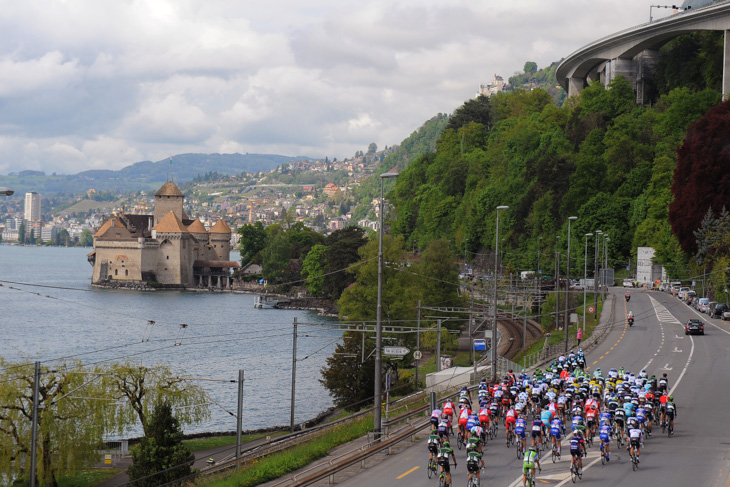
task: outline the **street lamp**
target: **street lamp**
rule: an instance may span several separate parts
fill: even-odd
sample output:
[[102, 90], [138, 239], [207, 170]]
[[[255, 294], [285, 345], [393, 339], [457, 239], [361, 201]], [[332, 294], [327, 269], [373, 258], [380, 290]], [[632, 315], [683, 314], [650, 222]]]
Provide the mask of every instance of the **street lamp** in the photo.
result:
[[586, 299], [587, 277], [587, 246], [588, 238], [593, 236], [592, 232], [585, 234], [585, 240], [584, 263], [584, 281], [582, 286], [584, 291], [583, 296], [583, 303], [584, 307], [583, 314], [583, 333], [585, 333], [586, 303]]
[[569, 301], [570, 279], [570, 254], [571, 232], [571, 222], [576, 220], [579, 218], [575, 216], [570, 216], [568, 219], [568, 230], [567, 253], [567, 267], [566, 269], [567, 285], [565, 303], [564, 321], [565, 333], [565, 353], [567, 354], [568, 350], [569, 328], [568, 314], [569, 310]]
[[384, 194], [383, 183], [384, 179], [397, 177], [399, 173], [391, 172], [380, 174], [381, 181], [380, 190], [381, 188], [379, 227], [378, 277], [376, 320], [376, 341], [375, 362], [374, 407], [374, 431], [376, 440], [380, 438], [381, 430], [382, 378], [382, 300], [383, 274], [383, 232]]
[[604, 235], [604, 263], [603, 270], [604, 268], [603, 277], [604, 287], [602, 290], [602, 299], [605, 299], [605, 292], [607, 292], [608, 283], [607, 276], [607, 249], [608, 243], [610, 239], [608, 235]]
[[540, 292], [537, 298], [538, 308], [538, 320], [542, 320], [541, 313], [541, 305], [542, 291], [541, 293], [542, 288], [540, 280], [540, 274], [541, 276], [540, 267], [540, 253], [541, 241], [542, 237], [540, 236], [538, 237], [537, 260], [537, 275], [536, 273], [539, 288]]
[[596, 230], [595, 232], [596, 240], [595, 238], [594, 259], [594, 319], [598, 318], [597, 317], [597, 299], [599, 286], [598, 283], [598, 258], [599, 240], [600, 236], [603, 232], [600, 230]]
[[14, 190], [11, 189], [7, 187], [0, 187], [0, 195], [5, 196], [10, 196], [14, 194]]
[[494, 288], [493, 293], [493, 322], [491, 344], [491, 363], [492, 378], [496, 380], [497, 355], [496, 351], [497, 337], [497, 272], [499, 249], [498, 250], [499, 238], [499, 211], [509, 209], [509, 206], [501, 206], [496, 207], [496, 225], [495, 248]]

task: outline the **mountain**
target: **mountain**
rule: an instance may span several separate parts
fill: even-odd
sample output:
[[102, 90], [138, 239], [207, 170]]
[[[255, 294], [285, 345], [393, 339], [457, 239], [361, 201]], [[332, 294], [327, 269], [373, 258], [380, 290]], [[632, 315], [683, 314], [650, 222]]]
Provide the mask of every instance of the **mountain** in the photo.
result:
[[1, 185], [11, 187], [20, 195], [31, 190], [46, 195], [62, 192], [67, 193], [83, 193], [92, 188], [98, 191], [137, 191], [143, 189], [156, 189], [172, 175], [175, 181], [184, 183], [207, 172], [216, 172], [220, 174], [232, 175], [244, 172], [252, 173], [272, 170], [284, 163], [294, 160], [311, 160], [307, 157], [293, 157], [277, 155], [257, 154], [187, 154], [171, 156], [172, 163], [167, 159], [155, 162], [149, 161], [138, 162], [118, 170], [94, 170], [84, 171], [74, 175], [47, 175], [40, 171], [23, 171], [0, 177]]

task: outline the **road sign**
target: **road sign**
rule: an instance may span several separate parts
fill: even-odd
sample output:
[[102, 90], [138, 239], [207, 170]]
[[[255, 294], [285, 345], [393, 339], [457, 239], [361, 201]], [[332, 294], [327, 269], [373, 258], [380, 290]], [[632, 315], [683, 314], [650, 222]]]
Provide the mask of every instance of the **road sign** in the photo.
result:
[[587, 309], [589, 313], [594, 313], [595, 309], [593, 306], [589, 306]]
[[486, 340], [482, 339], [475, 339], [474, 342], [474, 350], [477, 351], [485, 351], [486, 349]]
[[418, 350], [413, 353], [414, 360], [420, 360], [422, 357], [422, 352], [419, 350]]
[[394, 347], [390, 346], [392, 347], [383, 347], [383, 355], [390, 356], [404, 356], [410, 352], [409, 348], [403, 347]]

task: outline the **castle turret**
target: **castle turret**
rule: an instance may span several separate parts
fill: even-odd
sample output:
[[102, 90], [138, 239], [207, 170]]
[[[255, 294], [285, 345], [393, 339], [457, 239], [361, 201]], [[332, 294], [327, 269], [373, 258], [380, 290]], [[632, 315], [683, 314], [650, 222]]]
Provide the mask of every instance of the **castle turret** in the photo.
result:
[[211, 260], [224, 261], [228, 261], [230, 258], [230, 248], [231, 230], [224, 220], [218, 220], [209, 231], [209, 243], [213, 254]]
[[155, 194], [155, 204], [154, 225], [157, 225], [167, 214], [171, 212], [181, 221], [187, 217], [184, 212], [183, 205], [184, 195], [173, 181], [167, 181]]

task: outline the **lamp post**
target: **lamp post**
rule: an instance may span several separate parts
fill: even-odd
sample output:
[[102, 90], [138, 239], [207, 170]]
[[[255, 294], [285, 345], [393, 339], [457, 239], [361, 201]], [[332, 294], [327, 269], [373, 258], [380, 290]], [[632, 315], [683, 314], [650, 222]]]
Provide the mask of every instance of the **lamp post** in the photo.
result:
[[537, 260], [537, 285], [539, 290], [539, 294], [536, 299], [538, 304], [538, 319], [541, 323], [541, 299], [542, 295], [541, 290], [540, 273], [541, 275], [540, 268], [540, 253], [541, 241], [542, 237], [540, 236], [538, 237]]
[[555, 322], [556, 332], [559, 328], [560, 306], [559, 294], [560, 290], [559, 281], [559, 255], [560, 255], [558, 250], [559, 246], [559, 235], [556, 236], [555, 253], [555, 278], [556, 282], [555, 289], [556, 296], [555, 313]]
[[493, 293], [493, 320], [491, 344], [491, 366], [492, 378], [496, 380], [497, 355], [496, 351], [497, 337], [497, 273], [499, 250], [499, 211], [509, 209], [509, 206], [501, 206], [496, 207], [496, 225], [495, 248], [494, 288]]
[[595, 254], [594, 261], [594, 319], [598, 318], [597, 317], [597, 299], [599, 287], [598, 280], [599, 269], [598, 268], [598, 259], [599, 237], [603, 232], [600, 230], [595, 230], [595, 237], [596, 235], [594, 254]]
[[583, 333], [585, 333], [586, 303], [586, 299], [587, 277], [587, 246], [588, 238], [593, 236], [592, 232], [585, 234], [585, 240], [584, 263], [584, 281], [582, 286], [584, 291], [583, 296], [583, 308], [584, 306], [583, 315]]
[[379, 226], [378, 277], [377, 299], [376, 318], [376, 340], [375, 363], [374, 406], [374, 431], [376, 440], [380, 438], [381, 430], [382, 379], [382, 298], [383, 276], [383, 231], [384, 195], [383, 183], [384, 179], [397, 177], [398, 173], [390, 172], [380, 174], [381, 180], [381, 189]]
[[604, 285], [602, 291], [602, 299], [605, 299], [605, 294], [607, 291], [608, 280], [607, 279], [607, 249], [608, 243], [610, 239], [608, 235], [604, 235], [604, 261], [603, 270], [604, 268], [603, 277], [603, 283]]
[[565, 353], [567, 354], [568, 350], [569, 330], [569, 322], [568, 318], [569, 308], [570, 274], [570, 254], [571, 232], [571, 222], [579, 218], [575, 216], [570, 216], [568, 219], [568, 230], [566, 274], [567, 280], [567, 285], [565, 301], [564, 321], [565, 333]]

